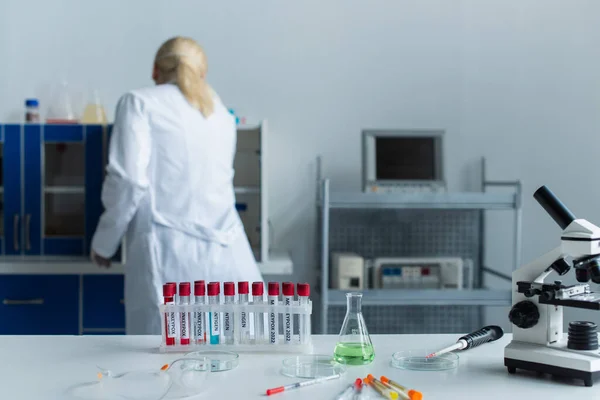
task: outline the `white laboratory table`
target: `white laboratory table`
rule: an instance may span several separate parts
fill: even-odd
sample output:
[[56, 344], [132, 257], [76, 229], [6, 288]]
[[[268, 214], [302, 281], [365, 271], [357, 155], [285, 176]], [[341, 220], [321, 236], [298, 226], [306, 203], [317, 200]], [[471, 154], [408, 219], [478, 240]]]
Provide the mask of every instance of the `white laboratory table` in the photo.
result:
[[[455, 341], [458, 335], [372, 335], [376, 356], [375, 361], [367, 366], [351, 367], [341, 380], [328, 382], [272, 396], [271, 399], [330, 399], [347, 384], [370, 373], [379, 376], [383, 374], [403, 384], [422, 391], [425, 399], [519, 399], [600, 398], [600, 381], [593, 387], [584, 387], [581, 381], [554, 379], [522, 371], [510, 376], [503, 365], [503, 349], [510, 339], [508, 335], [496, 342], [460, 353], [460, 365], [455, 371], [425, 372], [398, 370], [390, 366], [390, 358], [393, 352], [404, 349], [423, 348], [437, 348]], [[87, 382], [96, 381], [97, 365], [119, 372], [136, 369], [160, 368], [164, 364], [175, 359], [177, 355], [157, 353], [160, 337], [148, 336], [4, 336], [0, 338], [0, 377], [1, 399], [23, 399], [70, 399], [69, 388]], [[206, 391], [194, 399], [265, 399], [265, 389], [297, 381], [279, 374], [279, 367], [286, 354], [241, 354], [239, 366], [231, 371], [210, 374]], [[335, 335], [313, 336], [314, 353], [331, 354], [337, 339]]]

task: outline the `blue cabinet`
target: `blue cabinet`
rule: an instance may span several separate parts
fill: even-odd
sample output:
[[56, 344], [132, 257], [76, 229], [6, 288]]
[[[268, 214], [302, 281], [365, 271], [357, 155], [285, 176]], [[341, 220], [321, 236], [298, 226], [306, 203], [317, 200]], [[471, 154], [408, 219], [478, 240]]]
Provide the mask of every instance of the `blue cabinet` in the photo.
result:
[[49, 125], [28, 124], [24, 125], [0, 125], [0, 140], [2, 147], [1, 213], [2, 217], [2, 253], [8, 255], [89, 255], [90, 242], [102, 210], [100, 194], [104, 173], [104, 150], [109, 128], [97, 125]]
[[121, 275], [88, 275], [83, 277], [83, 299], [82, 303], [83, 307], [83, 333], [107, 333], [114, 332], [119, 333], [124, 333], [125, 327], [124, 294], [124, 277]]
[[4, 322], [0, 326], [0, 334], [79, 334], [79, 276], [37, 275], [3, 275], [0, 280], [0, 320]]

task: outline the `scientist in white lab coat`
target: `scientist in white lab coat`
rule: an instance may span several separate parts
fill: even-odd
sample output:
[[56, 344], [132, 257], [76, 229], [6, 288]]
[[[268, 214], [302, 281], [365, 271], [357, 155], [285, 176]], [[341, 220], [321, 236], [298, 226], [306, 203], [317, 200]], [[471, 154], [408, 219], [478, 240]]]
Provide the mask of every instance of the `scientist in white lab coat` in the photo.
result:
[[236, 209], [233, 184], [236, 129], [234, 118], [206, 82], [207, 62], [202, 48], [192, 39], [177, 37], [166, 41], [157, 52], [152, 76], [157, 86], [127, 92], [118, 102], [109, 150], [107, 173], [102, 192], [102, 201], [105, 208], [92, 241], [92, 259], [98, 265], [108, 267], [122, 239], [126, 238], [125, 290], [126, 334], [160, 334], [159, 304], [163, 303], [162, 286], [165, 282], [220, 281], [262, 281], [261, 276]]

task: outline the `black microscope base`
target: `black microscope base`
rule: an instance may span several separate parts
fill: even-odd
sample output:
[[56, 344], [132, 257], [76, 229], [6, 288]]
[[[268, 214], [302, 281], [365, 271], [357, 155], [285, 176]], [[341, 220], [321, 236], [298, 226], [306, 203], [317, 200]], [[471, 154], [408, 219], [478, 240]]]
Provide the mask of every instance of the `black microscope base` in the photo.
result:
[[543, 364], [508, 358], [504, 357], [504, 364], [507, 368], [510, 374], [515, 374], [517, 369], [519, 369], [543, 373], [549, 374], [554, 376], [570, 378], [583, 380], [585, 387], [592, 387], [594, 379], [600, 378], [600, 371], [593, 372], [589, 372], [566, 368]]

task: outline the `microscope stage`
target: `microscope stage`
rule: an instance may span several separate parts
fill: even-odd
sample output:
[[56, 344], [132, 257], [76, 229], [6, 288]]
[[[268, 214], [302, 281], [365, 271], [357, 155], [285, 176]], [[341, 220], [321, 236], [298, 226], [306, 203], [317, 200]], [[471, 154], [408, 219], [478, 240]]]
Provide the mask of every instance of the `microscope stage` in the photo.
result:
[[567, 348], [567, 340], [565, 339], [555, 344], [543, 345], [513, 341], [505, 347], [505, 356], [504, 363], [507, 368], [509, 373], [515, 373], [517, 369], [527, 370], [583, 380], [586, 386], [592, 386], [594, 378], [600, 378], [600, 350], [590, 351], [578, 351]]

